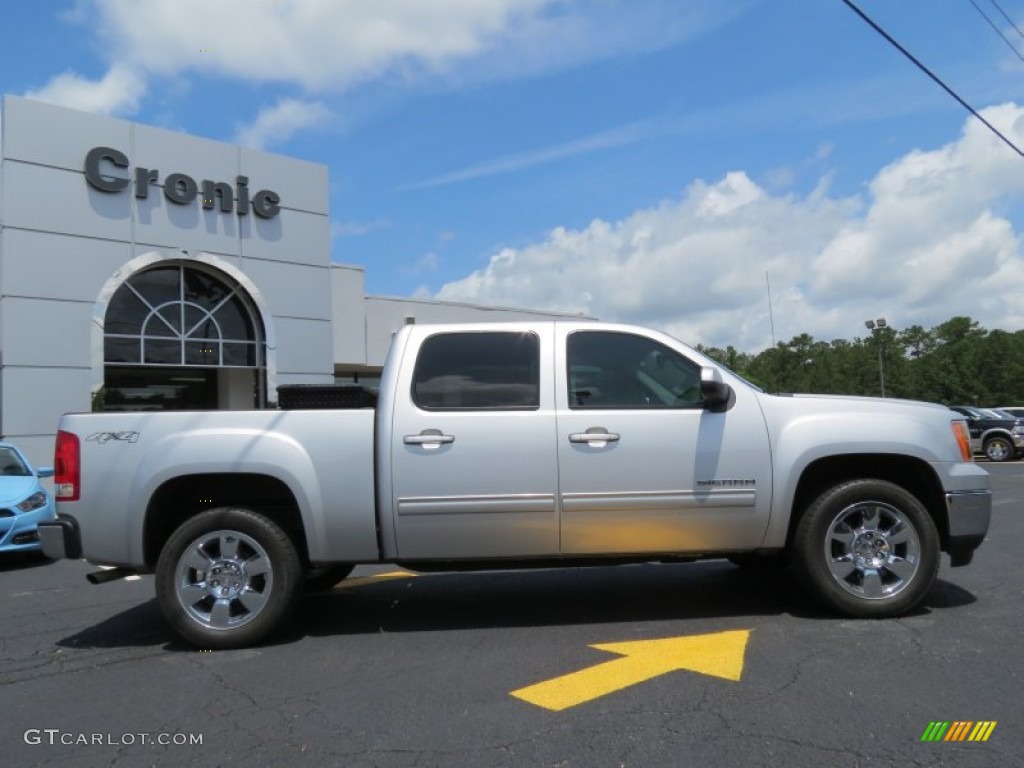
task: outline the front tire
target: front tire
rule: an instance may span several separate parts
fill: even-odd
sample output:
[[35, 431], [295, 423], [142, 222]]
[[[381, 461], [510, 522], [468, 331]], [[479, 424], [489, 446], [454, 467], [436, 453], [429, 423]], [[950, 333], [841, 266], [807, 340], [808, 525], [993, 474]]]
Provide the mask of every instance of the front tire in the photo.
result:
[[859, 479], [842, 483], [825, 491], [807, 508], [796, 529], [793, 541], [794, 567], [814, 596], [839, 613], [858, 618], [880, 618], [908, 613], [923, 600], [935, 583], [940, 559], [940, 543], [936, 526], [924, 506], [904, 488], [887, 481], [872, 479]]
[[249, 510], [237, 508], [217, 508], [188, 519], [173, 533], [162, 550], [156, 566], [156, 591], [158, 602], [169, 624], [183, 639], [203, 649], [227, 649], [253, 645], [277, 628], [289, 611], [302, 584], [301, 561], [289, 536], [269, 518]]

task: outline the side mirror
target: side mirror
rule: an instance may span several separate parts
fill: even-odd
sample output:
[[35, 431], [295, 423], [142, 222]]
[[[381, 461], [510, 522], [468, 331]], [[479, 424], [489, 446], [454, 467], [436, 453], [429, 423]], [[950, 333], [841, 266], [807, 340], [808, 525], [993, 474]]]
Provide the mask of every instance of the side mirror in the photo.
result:
[[718, 369], [710, 366], [703, 366], [701, 370], [700, 390], [706, 409], [715, 412], [721, 412], [727, 410], [731, 406], [733, 399], [733, 390], [728, 384], [724, 382]]
[[36, 470], [37, 477], [42, 478], [46, 478], [54, 476], [54, 467], [37, 467]]

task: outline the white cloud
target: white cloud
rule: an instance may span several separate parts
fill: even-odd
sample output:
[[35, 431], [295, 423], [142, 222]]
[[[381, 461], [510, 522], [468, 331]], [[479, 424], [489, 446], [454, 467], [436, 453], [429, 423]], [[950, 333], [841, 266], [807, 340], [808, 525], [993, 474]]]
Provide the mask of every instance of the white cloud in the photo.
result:
[[324, 124], [332, 117], [331, 111], [322, 103], [285, 98], [278, 101], [274, 106], [261, 110], [252, 124], [238, 130], [234, 141], [244, 146], [260, 149], [272, 144], [284, 143], [300, 130]]
[[137, 110], [139, 102], [146, 92], [146, 83], [141, 74], [125, 66], [115, 65], [99, 80], [90, 80], [70, 71], [55, 76], [42, 88], [24, 93], [26, 97], [62, 106], [100, 114], [130, 114]]
[[[682, 196], [615, 222], [594, 221], [582, 230], [555, 229], [541, 242], [519, 249], [507, 248], [492, 256], [487, 265], [460, 280], [446, 284], [435, 295], [442, 299], [587, 312], [603, 318], [659, 326], [689, 341], [757, 350], [770, 344], [765, 275], [770, 273], [777, 339], [783, 340], [804, 331], [824, 340], [858, 335], [865, 317], [886, 316], [895, 326], [932, 325], [957, 314], [970, 315], [989, 327], [1024, 328], [1024, 278], [1020, 236], [1000, 209], [1024, 191], [1021, 160], [972, 118], [959, 139], [937, 150], [911, 152], [880, 171], [871, 182], [865, 199], [830, 197], [826, 179], [806, 197], [772, 195], [741, 172], [730, 173], [716, 183], [695, 182]], [[1009, 104], [985, 110], [985, 116], [1019, 144], [1024, 144], [1024, 108]]]
[[118, 46], [118, 55], [159, 74], [174, 74], [187, 69], [212, 71], [244, 80], [297, 83], [308, 90], [344, 88], [368, 78], [413, 67], [436, 68], [451, 59], [477, 54], [509, 25], [540, 10], [552, 0], [394, 0], [384, 3], [373, 0], [350, 0], [342, 4], [334, 0], [156, 0], [96, 0], [107, 36]]
[[[75, 0], [59, 18], [88, 29], [111, 66], [107, 75], [96, 82], [67, 71], [28, 96], [94, 112], [129, 114], [136, 111], [148, 83], [156, 76], [169, 83], [192, 76], [212, 76], [250, 83], [280, 83], [297, 87], [307, 94], [342, 92], [370, 80], [432, 78], [438, 83], [457, 86], [501, 78], [529, 76], [609, 56], [662, 47], [728, 22], [749, 3], [738, 3], [725, 13], [711, 0], [695, 0], [682, 8], [669, 0], [344, 0], [86, 0]], [[243, 132], [251, 144], [262, 145], [316, 122], [308, 111], [299, 115], [294, 106], [279, 105], [279, 112], [260, 115], [258, 124]]]
[[[308, 91], [340, 90], [381, 75], [404, 77], [420, 73], [441, 74], [464, 80], [527, 75], [611, 55], [662, 47], [728, 21], [749, 3], [734, 3], [727, 12], [710, 0], [688, 3], [684, 8], [668, 0], [457, 0], [219, 0], [91, 0], [100, 15], [100, 27], [117, 60], [131, 61], [149, 72], [170, 76], [188, 70], [218, 74], [252, 82], [284, 82], [298, 85]], [[452, 63], [474, 59], [474, 66], [454, 73]]]

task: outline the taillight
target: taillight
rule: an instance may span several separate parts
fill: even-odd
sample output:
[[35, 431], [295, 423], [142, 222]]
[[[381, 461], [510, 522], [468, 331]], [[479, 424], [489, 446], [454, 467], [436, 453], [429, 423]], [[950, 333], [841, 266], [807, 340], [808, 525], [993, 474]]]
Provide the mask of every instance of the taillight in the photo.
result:
[[54, 475], [55, 498], [59, 501], [77, 501], [80, 496], [80, 445], [79, 438], [75, 434], [61, 430], [57, 433], [55, 446]]
[[959, 448], [963, 461], [973, 461], [973, 454], [971, 448], [967, 423], [965, 421], [955, 420], [950, 423]]

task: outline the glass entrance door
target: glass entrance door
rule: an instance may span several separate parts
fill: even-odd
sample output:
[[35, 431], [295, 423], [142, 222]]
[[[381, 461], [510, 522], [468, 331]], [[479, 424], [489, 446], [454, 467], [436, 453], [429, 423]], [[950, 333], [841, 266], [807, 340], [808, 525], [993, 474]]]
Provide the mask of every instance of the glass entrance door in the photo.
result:
[[219, 406], [217, 369], [146, 367], [123, 367], [107, 366], [105, 386], [98, 398], [100, 402], [94, 403], [94, 410], [112, 411], [216, 410]]

